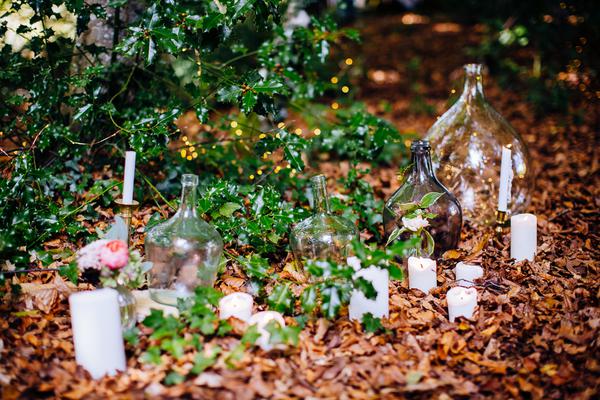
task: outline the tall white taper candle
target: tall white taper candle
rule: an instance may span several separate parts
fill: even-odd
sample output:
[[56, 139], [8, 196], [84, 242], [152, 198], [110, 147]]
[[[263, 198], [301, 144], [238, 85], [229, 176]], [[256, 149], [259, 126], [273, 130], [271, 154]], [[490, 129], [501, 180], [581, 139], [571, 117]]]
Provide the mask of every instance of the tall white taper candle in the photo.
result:
[[113, 289], [106, 288], [97, 290], [74, 293], [69, 296], [70, 311], [76, 362], [87, 370], [95, 380], [107, 374], [112, 376], [118, 371], [125, 371], [126, 363], [117, 291]]
[[508, 201], [510, 197], [510, 182], [512, 178], [512, 169], [511, 150], [506, 147], [502, 147], [501, 166], [500, 176], [499, 191], [497, 209], [504, 212], [508, 211]]
[[123, 188], [123, 204], [133, 204], [133, 199], [134, 181], [135, 173], [136, 153], [133, 151], [127, 151], [125, 161], [125, 168]]
[[511, 257], [518, 261], [526, 259], [532, 261], [535, 255], [537, 246], [537, 219], [535, 215], [525, 213], [527, 214], [519, 214], [511, 217]]

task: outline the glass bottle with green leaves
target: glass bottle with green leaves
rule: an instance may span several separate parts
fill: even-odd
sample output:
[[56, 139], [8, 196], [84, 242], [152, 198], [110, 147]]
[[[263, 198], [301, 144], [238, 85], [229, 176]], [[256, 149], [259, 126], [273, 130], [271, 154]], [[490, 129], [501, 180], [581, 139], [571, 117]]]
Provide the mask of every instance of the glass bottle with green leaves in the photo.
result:
[[326, 185], [326, 179], [324, 175], [316, 175], [311, 180], [314, 214], [296, 225], [291, 231], [290, 242], [293, 254], [298, 265], [302, 265], [304, 260], [331, 260], [344, 263], [348, 254], [352, 240], [358, 238], [358, 232], [354, 223], [340, 216], [333, 214], [330, 209]]
[[148, 232], [145, 242], [146, 258], [154, 264], [149, 274], [149, 289], [152, 299], [163, 304], [176, 305], [177, 299], [193, 296], [196, 286], [212, 287], [216, 279], [218, 268], [223, 252], [223, 242], [221, 237], [214, 227], [207, 223], [198, 216], [196, 209], [196, 195], [198, 183], [198, 175], [184, 174], [182, 178], [182, 189], [180, 206], [176, 214], [170, 219], [154, 227]]
[[388, 245], [398, 239], [405, 240], [416, 236], [422, 238], [422, 244], [416, 251], [416, 255], [438, 257], [447, 250], [456, 248], [459, 240], [462, 226], [462, 214], [461, 207], [457, 199], [439, 182], [434, 173], [432, 167], [429, 142], [422, 140], [414, 140], [411, 146], [411, 163], [407, 171], [403, 174], [401, 186], [385, 203], [383, 215], [384, 227]]

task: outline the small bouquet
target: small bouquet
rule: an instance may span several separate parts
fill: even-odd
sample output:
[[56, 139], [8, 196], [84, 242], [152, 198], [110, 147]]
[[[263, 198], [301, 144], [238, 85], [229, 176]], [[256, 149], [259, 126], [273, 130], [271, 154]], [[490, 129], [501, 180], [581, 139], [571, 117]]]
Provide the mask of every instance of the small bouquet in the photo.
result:
[[77, 252], [77, 262], [78, 268], [82, 271], [89, 269], [99, 270], [100, 276], [100, 281], [104, 287], [114, 287], [123, 286], [131, 289], [135, 289], [139, 287], [144, 283], [145, 277], [145, 273], [150, 270], [152, 263], [143, 261], [142, 257], [137, 250], [130, 251], [124, 241], [118, 240], [99, 239], [85, 246]]

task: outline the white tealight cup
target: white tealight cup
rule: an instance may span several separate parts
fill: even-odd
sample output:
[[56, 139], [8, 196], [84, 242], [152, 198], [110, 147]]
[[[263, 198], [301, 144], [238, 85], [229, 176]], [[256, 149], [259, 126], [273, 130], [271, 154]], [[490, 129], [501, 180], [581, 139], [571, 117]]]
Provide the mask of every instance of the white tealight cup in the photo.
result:
[[279, 323], [282, 327], [286, 325], [283, 317], [281, 313], [274, 311], [264, 311], [256, 313], [252, 316], [248, 322], [249, 325], [256, 325], [258, 332], [262, 335], [257, 339], [256, 344], [266, 351], [273, 349], [273, 345], [269, 343], [270, 338], [270, 334], [265, 328], [269, 323], [269, 322], [274, 320]]
[[455, 268], [455, 275], [457, 284], [464, 287], [470, 287], [474, 285], [474, 281], [483, 277], [484, 272], [482, 267], [478, 265], [470, 264], [459, 262]]
[[468, 288], [462, 287], [454, 287], [447, 292], [446, 299], [447, 300], [449, 317], [450, 322], [454, 322], [457, 317], [463, 316], [468, 319], [472, 318], [474, 312], [477, 305], [477, 290], [473, 287]]
[[414, 289], [412, 288], [418, 289], [426, 293], [428, 293], [430, 289], [437, 287], [437, 280], [436, 261], [428, 258], [414, 257], [408, 257], [409, 288]]
[[219, 302], [219, 313], [220, 319], [226, 319], [233, 317], [248, 322], [252, 316], [253, 302], [252, 296], [246, 293], [236, 292], [223, 297]]

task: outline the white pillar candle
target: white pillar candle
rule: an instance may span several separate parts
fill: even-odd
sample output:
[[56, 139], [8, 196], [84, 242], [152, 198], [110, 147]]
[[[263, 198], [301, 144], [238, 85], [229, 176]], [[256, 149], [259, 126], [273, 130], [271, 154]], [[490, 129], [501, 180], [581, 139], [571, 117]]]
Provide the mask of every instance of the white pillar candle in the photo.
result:
[[511, 257], [517, 261], [527, 259], [531, 261], [534, 259], [537, 247], [537, 219], [535, 215], [531, 214], [519, 214], [511, 217], [511, 249], [510, 253]]
[[389, 316], [389, 274], [388, 270], [379, 268], [371, 265], [369, 268], [361, 269], [354, 274], [354, 279], [363, 278], [368, 281], [370, 281], [377, 292], [377, 297], [374, 299], [368, 299], [361, 290], [354, 290], [351, 295], [349, 306], [349, 318], [355, 320], [361, 321], [364, 314], [370, 313], [375, 317], [381, 318]]
[[233, 317], [248, 322], [252, 316], [253, 302], [252, 296], [246, 293], [236, 292], [223, 297], [219, 302], [219, 313], [220, 319], [226, 319]]
[[259, 333], [262, 335], [257, 339], [256, 344], [260, 346], [263, 350], [268, 351], [272, 349], [273, 345], [269, 343], [270, 334], [265, 328], [269, 323], [269, 322], [274, 320], [279, 323], [282, 327], [286, 325], [283, 316], [279, 312], [273, 311], [264, 311], [253, 314], [249, 321], [248, 320], [249, 325], [256, 325]]
[[499, 212], [500, 211], [506, 212], [508, 209], [508, 202], [510, 197], [511, 191], [512, 167], [511, 150], [506, 147], [502, 147], [501, 166], [500, 176], [499, 191], [497, 208]]
[[469, 287], [473, 286], [475, 280], [483, 277], [484, 272], [482, 267], [478, 265], [470, 264], [459, 262], [455, 268], [455, 274], [456, 280], [458, 285], [465, 287]]
[[124, 204], [132, 204], [133, 202], [134, 179], [135, 175], [135, 171], [136, 153], [133, 151], [127, 151], [125, 161], [125, 168], [122, 198]]
[[409, 288], [414, 289], [412, 288], [418, 289], [426, 293], [431, 289], [437, 287], [436, 261], [428, 258], [414, 257], [409, 257], [408, 261], [409, 283]]
[[107, 374], [112, 376], [118, 371], [125, 371], [126, 363], [117, 291], [113, 289], [106, 288], [97, 290], [74, 293], [69, 296], [70, 311], [76, 362], [87, 370], [95, 380]]
[[447, 300], [449, 317], [450, 322], [454, 322], [456, 317], [463, 316], [469, 319], [472, 318], [474, 312], [477, 305], [477, 290], [473, 287], [468, 288], [460, 287], [454, 287], [447, 292], [446, 299]]

